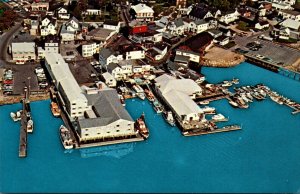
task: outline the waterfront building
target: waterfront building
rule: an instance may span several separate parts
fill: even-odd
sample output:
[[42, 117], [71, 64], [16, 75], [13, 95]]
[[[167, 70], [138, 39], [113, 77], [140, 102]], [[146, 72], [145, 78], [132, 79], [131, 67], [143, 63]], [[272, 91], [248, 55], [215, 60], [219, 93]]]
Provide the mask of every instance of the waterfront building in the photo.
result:
[[124, 108], [121, 103], [118, 95], [115, 89], [111, 89], [107, 88], [108, 89], [97, 90], [99, 89], [86, 89], [85, 95], [88, 101], [88, 103], [92, 108], [85, 112], [85, 117], [77, 120], [77, 129], [80, 142], [91, 141], [104, 140], [107, 138], [120, 138], [136, 136], [136, 132], [134, 128], [134, 122], [130, 115]]
[[163, 101], [172, 111], [179, 122], [183, 124], [190, 122], [198, 122], [205, 118], [203, 116], [203, 112], [201, 109], [192, 99], [195, 99], [195, 97], [202, 94], [202, 90], [200, 86], [190, 79], [176, 79], [176, 78], [166, 74], [160, 76], [155, 79], [155, 88], [159, 96]]
[[131, 10], [132, 9], [135, 11], [136, 15], [136, 19], [140, 21], [153, 21], [154, 17], [154, 13], [153, 9], [148, 6], [144, 4], [136, 4], [138, 5], [131, 6]]
[[198, 63], [200, 62], [200, 54], [190, 50], [187, 50], [181, 49], [180, 48], [176, 50], [176, 57], [179, 56], [187, 57], [188, 61], [192, 61]]
[[63, 107], [68, 115], [70, 120], [75, 120], [75, 118], [81, 118], [84, 116], [84, 112], [91, 109], [86, 98], [70, 70], [68, 65], [60, 54], [56, 53], [52, 53], [46, 52], [45, 55], [45, 64], [52, 79], [59, 93], [59, 96], [63, 103]]

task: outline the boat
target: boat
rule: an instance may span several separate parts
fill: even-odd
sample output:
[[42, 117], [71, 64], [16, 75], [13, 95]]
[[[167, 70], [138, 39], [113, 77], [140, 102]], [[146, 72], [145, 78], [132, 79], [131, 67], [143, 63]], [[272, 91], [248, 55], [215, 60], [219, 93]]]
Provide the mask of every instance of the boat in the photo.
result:
[[232, 83], [237, 84], [239, 84], [239, 79], [238, 78], [234, 78], [232, 81]]
[[21, 116], [22, 110], [17, 111], [16, 113], [12, 112], [11, 111], [10, 115], [14, 122], [21, 120]]
[[166, 121], [172, 126], [175, 126], [175, 120], [171, 111], [165, 111], [164, 113], [163, 111], [163, 116]]
[[271, 95], [270, 98], [275, 102], [281, 105], [284, 103], [281, 101], [279, 96]]
[[204, 105], [208, 105], [209, 103], [209, 101], [207, 100], [203, 100], [205, 101], [200, 101], [199, 104]]
[[223, 116], [225, 115], [219, 114], [215, 115], [212, 117], [213, 122], [214, 121], [220, 121], [218, 122], [224, 121], [228, 121], [228, 119]]
[[156, 100], [153, 102], [154, 108], [154, 109], [156, 112], [157, 113], [162, 113], [163, 112], [163, 108], [161, 104], [161, 102], [160, 104], [158, 100]]
[[149, 131], [147, 127], [146, 128], [145, 119], [144, 113], [143, 115], [142, 113], [141, 117], [136, 120], [135, 124], [134, 124], [136, 129], [144, 139], [147, 139], [149, 136]]
[[123, 95], [119, 94], [118, 96], [119, 96], [120, 101], [123, 107], [124, 106], [125, 107], [126, 106], [125, 101], [125, 99]]
[[201, 108], [204, 113], [207, 114], [215, 114], [215, 108], [213, 107], [206, 106], [203, 108]]
[[142, 88], [138, 85], [134, 85], [133, 88], [136, 93], [137, 96], [142, 100], [146, 99], [145, 98], [145, 94]]
[[54, 117], [59, 117], [61, 113], [61, 112], [60, 108], [59, 108], [57, 103], [53, 102], [52, 101], [50, 107], [51, 105], [51, 111]]
[[239, 107], [242, 108], [248, 108], [249, 106], [249, 104], [244, 101], [241, 96], [237, 96], [236, 101]]
[[239, 107], [237, 106], [239, 105], [235, 102], [231, 100], [227, 101], [229, 102], [229, 104], [235, 108]]
[[150, 102], [154, 102], [155, 101], [155, 97], [151, 91], [147, 89], [145, 89], [145, 93], [147, 98]]
[[33, 120], [30, 118], [27, 122], [27, 131], [28, 133], [32, 133], [33, 131]]
[[252, 100], [247, 97], [246, 93], [241, 93], [241, 96], [244, 101], [248, 103], [249, 102], [254, 102]]
[[227, 81], [224, 81], [222, 85], [220, 86], [224, 87], [228, 87], [232, 86], [232, 83]]
[[251, 102], [253, 102], [253, 97], [249, 91], [248, 93], [247, 91], [246, 96], [250, 101]]
[[65, 126], [61, 125], [59, 129], [60, 134], [60, 138], [63, 146], [65, 149], [72, 149], [74, 146], [73, 140], [72, 140], [70, 131]]

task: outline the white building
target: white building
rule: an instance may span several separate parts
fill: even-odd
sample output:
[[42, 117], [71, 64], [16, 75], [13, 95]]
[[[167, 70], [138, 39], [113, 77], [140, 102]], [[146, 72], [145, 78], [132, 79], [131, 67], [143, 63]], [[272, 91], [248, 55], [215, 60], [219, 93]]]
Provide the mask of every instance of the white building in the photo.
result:
[[197, 34], [207, 30], [210, 28], [210, 22], [203, 20], [195, 20], [197, 21], [192, 21], [189, 23], [189, 27], [188, 27], [191, 32], [197, 33]]
[[292, 19], [298, 21], [300, 21], [300, 12], [293, 10], [282, 10], [280, 11], [279, 12], [279, 16], [280, 14], [283, 18], [284, 19]]
[[67, 30], [70, 31], [76, 32], [77, 31], [80, 29], [79, 21], [73, 16], [65, 25]]
[[101, 10], [99, 9], [100, 10], [96, 9], [88, 9], [83, 13], [86, 15], [101, 15]]
[[169, 30], [172, 35], [178, 35], [176, 36], [180, 35], [184, 34], [184, 33], [187, 28], [187, 24], [181, 19], [183, 18], [177, 18], [173, 21], [168, 23], [167, 28], [168, 32]]
[[104, 29], [113, 30], [117, 32], [119, 32], [121, 26], [121, 22], [117, 21], [109, 20], [105, 20], [103, 24], [103, 27]]
[[99, 52], [99, 44], [98, 44], [94, 42], [90, 42], [82, 44], [82, 56], [85, 57], [91, 57], [95, 54]]
[[113, 75], [108, 72], [106, 72], [102, 74], [102, 76], [106, 85], [109, 87], [116, 87], [117, 82], [115, 78], [114, 79]]
[[67, 42], [74, 41], [75, 37], [75, 33], [76, 32], [67, 30], [67, 26], [66, 25], [62, 25], [60, 33], [61, 41], [63, 42]]
[[268, 21], [261, 21], [255, 24], [255, 28], [261, 30], [269, 28], [270, 25], [269, 25]]
[[123, 56], [116, 53], [115, 53], [109, 49], [105, 48], [102, 48], [99, 52], [99, 62], [104, 68], [107, 64], [108, 65], [111, 63], [118, 63], [118, 62], [123, 60]]
[[236, 10], [226, 13], [223, 13], [219, 19], [220, 22], [224, 22], [224, 23], [228, 24], [237, 20], [238, 20], [240, 15], [238, 11]]
[[300, 21], [298, 21], [291, 19], [288, 19], [284, 20], [281, 24], [281, 26], [297, 31], [299, 31], [300, 29]]
[[192, 100], [198, 95], [202, 93], [202, 90], [199, 85], [194, 82], [193, 80], [189, 79], [177, 79], [174, 77], [165, 74], [160, 76], [155, 79], [155, 87], [159, 95], [164, 101], [172, 111], [177, 119], [182, 122], [195, 121], [199, 121], [203, 112], [197, 104]]
[[69, 14], [67, 9], [63, 7], [61, 7], [56, 10], [57, 11], [57, 15], [58, 19], [66, 20], [70, 19], [70, 14]]
[[70, 70], [68, 65], [60, 54], [55, 53], [51, 53], [45, 52], [45, 64], [57, 89], [59, 92], [59, 97], [62, 99], [64, 108], [68, 115], [70, 120], [75, 120], [75, 118], [83, 118], [85, 111], [91, 110], [91, 106], [90, 106], [86, 97], [81, 89], [78, 84]]
[[293, 9], [291, 5], [286, 3], [278, 2], [279, 3], [273, 2], [272, 3], [272, 8], [276, 9], [277, 10], [292, 10]]
[[57, 31], [56, 30], [57, 25], [56, 20], [50, 17], [51, 16], [45, 16], [47, 17], [43, 18], [40, 26], [40, 30], [41, 36], [56, 35]]
[[192, 51], [186, 50], [177, 49], [176, 52], [176, 57], [177, 55], [181, 56], [185, 56], [189, 58], [189, 61], [192, 61], [198, 63], [200, 62], [200, 54]]
[[136, 15], [136, 19], [140, 21], [153, 21], [154, 17], [154, 13], [153, 9], [148, 6], [144, 4], [138, 4], [134, 6], [131, 6], [131, 8], [135, 11]]
[[36, 58], [35, 47], [35, 43], [33, 42], [12, 42], [11, 46], [13, 62], [14, 60], [16, 63], [17, 64], [23, 64], [27, 61], [32, 59], [35, 60]]

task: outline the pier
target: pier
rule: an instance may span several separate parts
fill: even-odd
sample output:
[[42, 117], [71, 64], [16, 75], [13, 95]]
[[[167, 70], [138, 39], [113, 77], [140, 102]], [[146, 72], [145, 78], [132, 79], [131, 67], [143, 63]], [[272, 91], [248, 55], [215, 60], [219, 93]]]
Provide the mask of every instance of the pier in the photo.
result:
[[19, 157], [21, 157], [22, 158], [27, 156], [27, 129], [28, 115], [30, 115], [30, 109], [29, 102], [30, 104], [29, 97], [29, 89], [28, 91], [26, 87], [24, 89], [24, 95], [25, 97], [22, 101], [23, 110], [21, 116], [20, 136], [19, 141]]
[[228, 125], [230, 126], [226, 126], [221, 128], [209, 130], [206, 131], [202, 130], [194, 130], [190, 131], [182, 132], [182, 136], [183, 135], [187, 137], [192, 136], [197, 136], [209, 134], [224, 132], [227, 132], [234, 131], [242, 129], [241, 126], [237, 125]]

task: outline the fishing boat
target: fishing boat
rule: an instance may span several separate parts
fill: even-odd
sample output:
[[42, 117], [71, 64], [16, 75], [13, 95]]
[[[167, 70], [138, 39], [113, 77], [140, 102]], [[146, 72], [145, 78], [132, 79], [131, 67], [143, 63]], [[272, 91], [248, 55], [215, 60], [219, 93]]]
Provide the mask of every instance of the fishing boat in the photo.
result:
[[150, 102], [154, 102], [155, 101], [155, 97], [151, 91], [147, 89], [145, 89], [145, 93], [147, 98]]
[[206, 106], [203, 108], [201, 108], [204, 113], [207, 114], [215, 114], [215, 108], [213, 107]]
[[227, 101], [229, 102], [229, 104], [235, 108], [239, 107], [237, 106], [239, 105], [235, 102], [231, 100]]
[[73, 140], [72, 140], [70, 131], [65, 126], [61, 125], [59, 129], [60, 134], [60, 138], [63, 146], [65, 149], [72, 149], [74, 146]]
[[203, 100], [205, 101], [200, 101], [199, 104], [204, 105], [208, 105], [209, 103], [209, 101], [207, 100]]
[[163, 111], [163, 105], [162, 107], [161, 102], [160, 104], [158, 100], [156, 100], [153, 102], [154, 108], [154, 109], [156, 112], [157, 113], [162, 113]]
[[144, 139], [147, 139], [149, 136], [149, 131], [147, 127], [146, 128], [145, 120], [145, 116], [143, 113], [140, 118], [137, 119], [134, 125], [135, 125], [135, 127], [140, 134]]
[[167, 122], [168, 123], [172, 126], [175, 126], [175, 120], [171, 111], [165, 111], [164, 113], [163, 111], [163, 116], [164, 118]]
[[50, 107], [51, 105], [51, 111], [54, 117], [59, 117], [61, 113], [61, 112], [60, 108], [59, 108], [57, 103], [53, 102], [52, 101]]
[[27, 131], [28, 133], [32, 133], [33, 131], [33, 120], [30, 118], [27, 122]]
[[216, 114], [218, 115], [214, 115], [212, 118], [213, 121], [217, 122], [228, 121], [227, 117], [226, 119], [225, 116], [221, 114]]
[[21, 116], [22, 110], [17, 111], [16, 113], [12, 112], [11, 111], [10, 115], [14, 122], [21, 120]]

